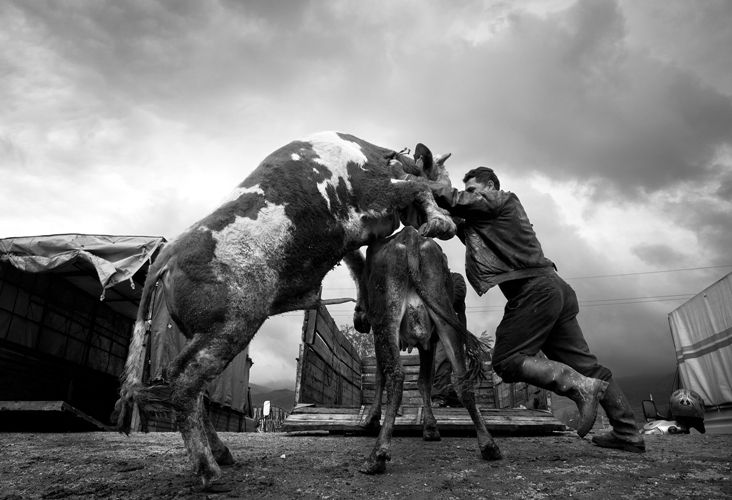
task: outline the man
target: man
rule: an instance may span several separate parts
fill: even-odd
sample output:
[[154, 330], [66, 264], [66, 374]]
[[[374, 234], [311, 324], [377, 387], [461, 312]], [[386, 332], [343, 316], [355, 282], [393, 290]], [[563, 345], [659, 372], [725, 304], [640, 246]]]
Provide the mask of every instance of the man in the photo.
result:
[[[523, 381], [568, 397], [577, 404], [581, 416], [577, 431], [582, 437], [593, 427], [598, 401], [606, 412], [613, 428], [610, 432], [595, 436], [591, 440], [598, 446], [640, 453], [645, 451], [644, 439], [638, 433], [630, 405], [609, 369], [599, 364], [597, 358], [590, 352], [577, 320], [578, 304], [575, 292], [556, 272], [553, 262], [546, 258], [521, 203], [515, 194], [500, 190], [500, 182], [491, 168], [479, 167], [468, 172], [464, 177], [465, 191], [460, 191], [444, 184], [430, 183], [437, 204], [464, 221], [459, 224], [458, 235], [466, 247], [466, 272], [468, 280], [480, 296], [497, 284], [507, 299], [503, 318], [497, 329], [493, 358], [493, 369], [507, 382]], [[547, 358], [537, 356], [541, 350]]]

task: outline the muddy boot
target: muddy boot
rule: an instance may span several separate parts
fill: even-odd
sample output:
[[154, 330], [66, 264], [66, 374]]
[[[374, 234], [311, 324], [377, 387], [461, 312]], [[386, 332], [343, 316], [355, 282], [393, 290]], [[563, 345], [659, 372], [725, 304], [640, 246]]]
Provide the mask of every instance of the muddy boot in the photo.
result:
[[577, 404], [579, 412], [579, 419], [577, 431], [580, 437], [584, 437], [593, 426], [596, 416], [598, 403], [603, 396], [608, 384], [600, 379], [585, 377], [567, 365], [559, 362], [533, 356], [525, 358], [520, 368], [520, 380], [551, 391], [562, 396], [566, 396]]
[[630, 452], [639, 453], [645, 452], [645, 446], [643, 436], [639, 434], [630, 404], [616, 381], [611, 378], [607, 389], [600, 402], [608, 417], [613, 430], [593, 437], [592, 442], [601, 447], [617, 449]]

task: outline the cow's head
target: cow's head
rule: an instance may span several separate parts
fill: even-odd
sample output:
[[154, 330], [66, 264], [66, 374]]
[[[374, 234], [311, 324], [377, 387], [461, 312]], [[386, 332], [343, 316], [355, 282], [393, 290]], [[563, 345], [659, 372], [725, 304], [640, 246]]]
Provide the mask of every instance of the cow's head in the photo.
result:
[[420, 143], [415, 147], [414, 157], [412, 158], [400, 153], [394, 155], [393, 162], [398, 166], [397, 171], [416, 176], [425, 178], [426, 180], [444, 183], [451, 186], [449, 176], [444, 166], [444, 162], [451, 156], [451, 152], [443, 155], [434, 160], [432, 152], [424, 144]]
[[[415, 176], [422, 177], [429, 181], [441, 183], [451, 188], [451, 183], [448, 172], [445, 167], [445, 162], [451, 156], [451, 152], [440, 156], [435, 160], [431, 151], [424, 144], [420, 143], [415, 148], [414, 159], [409, 158], [402, 155], [400, 159], [404, 171]], [[406, 226], [420, 227], [425, 221], [418, 210], [413, 206], [409, 206], [400, 210], [399, 215], [401, 222]]]
[[451, 186], [449, 176], [444, 166], [445, 162], [452, 155], [449, 153], [445, 154], [434, 160], [432, 153], [424, 144], [420, 143], [415, 147], [414, 159], [415, 166], [417, 171], [414, 175], [425, 177], [430, 181], [439, 182]]

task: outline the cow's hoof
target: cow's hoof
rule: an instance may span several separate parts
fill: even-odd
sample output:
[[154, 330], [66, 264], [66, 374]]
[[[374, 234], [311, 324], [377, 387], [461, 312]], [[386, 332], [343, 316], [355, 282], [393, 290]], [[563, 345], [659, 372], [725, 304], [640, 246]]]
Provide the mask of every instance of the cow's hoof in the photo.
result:
[[481, 455], [483, 459], [492, 461], [499, 460], [503, 458], [501, 451], [495, 443], [491, 443], [481, 448]]
[[386, 460], [377, 460], [373, 461], [369, 460], [359, 469], [359, 472], [369, 475], [375, 475], [384, 473], [386, 469]]
[[201, 455], [199, 460], [196, 464], [193, 469], [194, 474], [199, 477], [204, 490], [206, 490], [210, 487], [212, 483], [220, 478], [222, 474], [219, 465], [215, 462], [210, 462], [206, 460], [205, 455]]
[[367, 415], [362, 418], [359, 423], [360, 427], [367, 431], [378, 432], [381, 426], [380, 422], [381, 418], [381, 414], [374, 414], [372, 415]]
[[354, 327], [358, 332], [363, 333], [369, 333], [371, 328], [370, 322], [368, 320], [368, 316], [365, 308], [357, 305], [355, 309], [353, 317]]
[[224, 448], [222, 452], [215, 456], [216, 463], [222, 466], [228, 466], [232, 465], [236, 463], [228, 448]]
[[441, 437], [438, 429], [434, 429], [424, 430], [423, 433], [423, 440], [426, 441], [441, 441]]
[[221, 473], [217, 474], [201, 474], [201, 488], [205, 491], [211, 491], [214, 482], [221, 477]]
[[437, 217], [427, 221], [421, 226], [418, 231], [421, 236], [428, 237], [435, 237], [444, 240], [448, 240], [455, 236], [457, 229], [453, 221], [448, 217]]

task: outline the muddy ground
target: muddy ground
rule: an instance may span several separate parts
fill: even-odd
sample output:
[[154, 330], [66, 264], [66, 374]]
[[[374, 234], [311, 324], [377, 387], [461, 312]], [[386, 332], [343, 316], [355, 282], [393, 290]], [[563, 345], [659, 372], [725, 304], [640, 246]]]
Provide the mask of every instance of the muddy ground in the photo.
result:
[[375, 442], [371, 437], [316, 436], [252, 433], [245, 434], [221, 433], [238, 463], [224, 469], [224, 476], [211, 491], [202, 491], [190, 473], [180, 435], [169, 433], [136, 434], [129, 437], [112, 433], [82, 433], [78, 434], [0, 434], [0, 499], [28, 498], [238, 498], [472, 498], [530, 499], [553, 498], [698, 498], [711, 499], [732, 498], [732, 435], [648, 436], [648, 453], [639, 455], [601, 449], [569, 432], [546, 437], [496, 437], [506, 457], [499, 463], [480, 460], [474, 437], [446, 437], [440, 442], [424, 442], [418, 437], [397, 437], [393, 443], [393, 457], [384, 476], [365, 476], [357, 470]]

